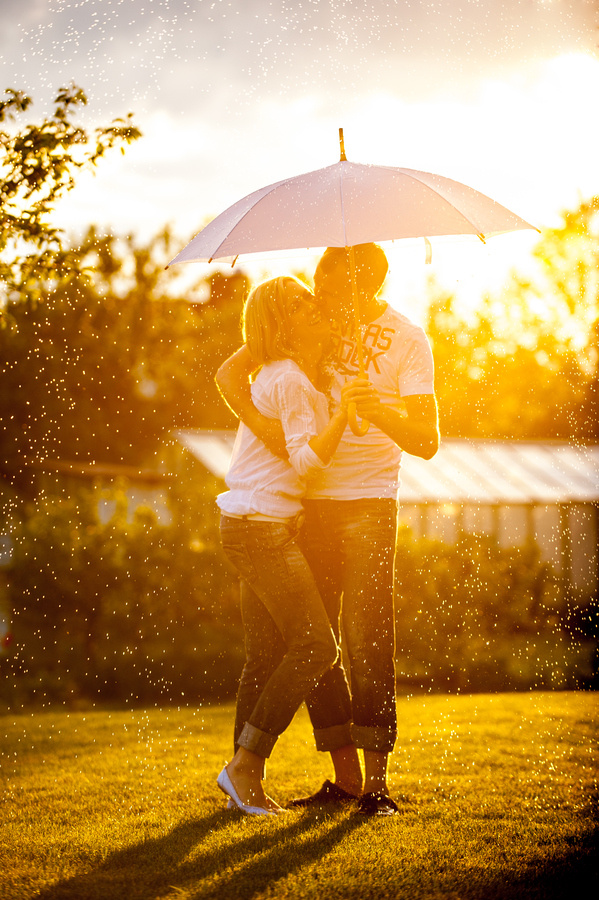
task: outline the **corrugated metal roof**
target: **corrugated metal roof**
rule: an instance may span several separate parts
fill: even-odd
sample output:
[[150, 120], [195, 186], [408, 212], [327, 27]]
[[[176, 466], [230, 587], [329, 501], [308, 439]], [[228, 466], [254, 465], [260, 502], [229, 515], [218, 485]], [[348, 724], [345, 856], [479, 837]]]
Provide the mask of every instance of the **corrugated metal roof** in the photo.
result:
[[[517, 504], [521, 503], [548, 504], [575, 502], [590, 502], [599, 500], [599, 446], [577, 446], [559, 443], [470, 440], [444, 440], [435, 458], [428, 461], [404, 454], [402, 461], [400, 499], [407, 503], [446, 502], [449, 494], [452, 502], [478, 504]], [[443, 482], [443, 491], [437, 491], [437, 482]]]
[[175, 438], [213, 474], [224, 479], [229, 467], [236, 432], [221, 430], [187, 430], [175, 432]]
[[[586, 446], [558, 443], [456, 439], [443, 441], [435, 457], [428, 461], [404, 454], [402, 461], [400, 499], [407, 503], [518, 504], [522, 503], [549, 504], [576, 502], [586, 503], [599, 500], [599, 445]], [[234, 432], [197, 430], [176, 432], [175, 437], [216, 476], [224, 478], [228, 467], [235, 436]]]

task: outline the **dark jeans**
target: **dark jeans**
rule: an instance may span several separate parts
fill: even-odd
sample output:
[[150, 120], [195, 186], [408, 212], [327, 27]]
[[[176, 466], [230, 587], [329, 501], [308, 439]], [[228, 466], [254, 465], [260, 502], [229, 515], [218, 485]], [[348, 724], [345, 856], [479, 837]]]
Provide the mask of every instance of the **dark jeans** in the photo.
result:
[[297, 525], [232, 518], [222, 515], [221, 520], [221, 538], [225, 553], [242, 577], [242, 616], [245, 630], [246, 660], [238, 691], [234, 743], [264, 757], [269, 757], [279, 735], [287, 728], [300, 705], [324, 673], [336, 662], [338, 647], [312, 573], [297, 542]]
[[388, 753], [393, 749], [397, 732], [394, 665], [395, 645], [393, 587], [397, 513], [395, 500], [365, 499], [355, 501], [313, 500], [304, 501], [306, 516], [301, 536], [301, 544], [317, 584], [338, 642], [341, 634], [344, 663], [349, 670], [351, 693], [340, 660], [321, 679], [309, 696], [307, 702], [318, 749], [329, 750], [338, 748], [338, 722], [351, 714], [353, 740], [358, 748]]

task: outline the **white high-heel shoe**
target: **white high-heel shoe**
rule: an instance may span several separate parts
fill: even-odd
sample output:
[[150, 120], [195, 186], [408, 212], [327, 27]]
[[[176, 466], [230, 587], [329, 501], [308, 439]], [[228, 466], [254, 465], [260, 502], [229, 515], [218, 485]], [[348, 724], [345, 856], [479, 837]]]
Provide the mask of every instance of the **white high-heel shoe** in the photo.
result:
[[[273, 814], [278, 815], [285, 814], [290, 811], [282, 807], [277, 808], [268, 810]], [[229, 810], [238, 808], [237, 805], [230, 796], [227, 801], [227, 806], [225, 807]]]
[[234, 802], [235, 806], [241, 810], [244, 814], [251, 815], [277, 815], [274, 811], [261, 807], [244, 804], [239, 797], [232, 783], [225, 766], [217, 778], [217, 783], [220, 789]]

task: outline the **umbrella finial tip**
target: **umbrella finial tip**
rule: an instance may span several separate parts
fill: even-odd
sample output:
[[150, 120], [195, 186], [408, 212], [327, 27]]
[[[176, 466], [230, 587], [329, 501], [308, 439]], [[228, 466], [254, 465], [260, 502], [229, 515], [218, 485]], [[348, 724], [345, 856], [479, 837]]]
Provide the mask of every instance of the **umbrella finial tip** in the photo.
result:
[[345, 152], [344, 143], [343, 129], [341, 126], [339, 129], [340, 157], [340, 161], [346, 161], [346, 156]]

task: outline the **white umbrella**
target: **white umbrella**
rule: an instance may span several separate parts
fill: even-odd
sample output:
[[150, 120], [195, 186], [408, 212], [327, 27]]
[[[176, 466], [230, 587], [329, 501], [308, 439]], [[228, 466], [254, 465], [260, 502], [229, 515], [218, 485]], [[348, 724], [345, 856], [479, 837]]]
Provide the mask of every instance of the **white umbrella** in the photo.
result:
[[[355, 283], [352, 247], [358, 244], [408, 238], [472, 234], [484, 241], [488, 236], [534, 227], [514, 213], [472, 188], [442, 176], [410, 169], [360, 164], [347, 161], [340, 128], [341, 159], [336, 164], [274, 183], [247, 195], [220, 214], [198, 233], [168, 265], [187, 262], [235, 261], [239, 255], [302, 248], [347, 247], [355, 302]], [[356, 327], [361, 375], [363, 372], [360, 328]], [[357, 303], [353, 303], [358, 318]]]
[[198, 233], [169, 264], [198, 261], [231, 260], [242, 254], [302, 248], [347, 247], [358, 244], [406, 238], [472, 234], [484, 239], [489, 236], [534, 227], [514, 213], [472, 188], [442, 176], [410, 169], [360, 164], [346, 161], [341, 133], [341, 160], [336, 164], [274, 183], [247, 195], [220, 214]]

